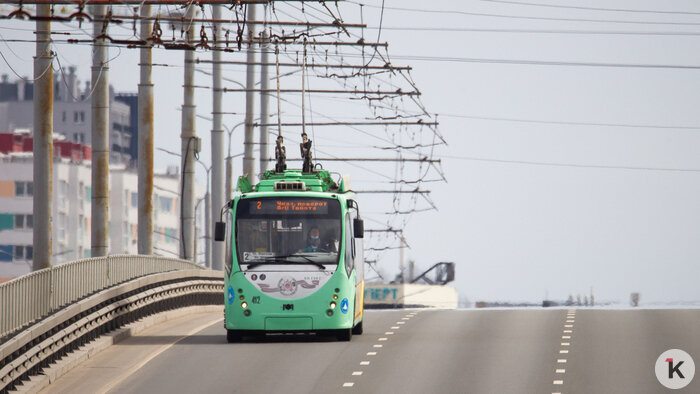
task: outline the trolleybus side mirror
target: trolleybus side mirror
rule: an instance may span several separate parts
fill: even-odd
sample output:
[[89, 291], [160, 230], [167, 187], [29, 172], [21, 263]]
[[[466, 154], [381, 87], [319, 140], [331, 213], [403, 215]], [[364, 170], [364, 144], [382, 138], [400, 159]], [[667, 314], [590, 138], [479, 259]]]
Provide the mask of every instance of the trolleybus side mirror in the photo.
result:
[[364, 236], [364, 224], [362, 219], [356, 218], [353, 220], [354, 236], [356, 238], [363, 238]]
[[225, 241], [225, 238], [226, 226], [224, 222], [216, 222], [215, 225], [214, 233], [214, 237], [215, 241]]

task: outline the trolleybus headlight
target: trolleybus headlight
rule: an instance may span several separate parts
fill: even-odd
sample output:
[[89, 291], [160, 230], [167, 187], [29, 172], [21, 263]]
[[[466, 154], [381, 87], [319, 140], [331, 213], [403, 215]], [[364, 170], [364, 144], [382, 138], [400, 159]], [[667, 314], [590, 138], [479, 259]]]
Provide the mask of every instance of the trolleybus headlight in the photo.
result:
[[242, 302], [241, 305], [242, 308], [245, 309], [246, 309], [248, 305], [247, 302]]
[[335, 294], [331, 297], [335, 300], [339, 299], [338, 298], [338, 295], [336, 294]]
[[336, 305], [336, 304], [335, 302], [331, 302], [330, 304], [330, 308], [333, 309], [335, 309]]

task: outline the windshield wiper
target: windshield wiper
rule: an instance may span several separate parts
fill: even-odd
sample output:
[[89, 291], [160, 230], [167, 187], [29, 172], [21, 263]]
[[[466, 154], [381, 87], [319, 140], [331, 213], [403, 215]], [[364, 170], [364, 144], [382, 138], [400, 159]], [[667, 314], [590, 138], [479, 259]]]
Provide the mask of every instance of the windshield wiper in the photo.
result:
[[[285, 255], [281, 256], [276, 256], [267, 258], [263, 260], [249, 263], [247, 268], [251, 269], [261, 265], [281, 263], [287, 264], [300, 265], [305, 265], [309, 264], [314, 265], [324, 270], [326, 269], [325, 265], [318, 262], [314, 261], [310, 258], [306, 256], [298, 255]], [[303, 258], [308, 261], [302, 262], [286, 260], [291, 257], [299, 257]]]

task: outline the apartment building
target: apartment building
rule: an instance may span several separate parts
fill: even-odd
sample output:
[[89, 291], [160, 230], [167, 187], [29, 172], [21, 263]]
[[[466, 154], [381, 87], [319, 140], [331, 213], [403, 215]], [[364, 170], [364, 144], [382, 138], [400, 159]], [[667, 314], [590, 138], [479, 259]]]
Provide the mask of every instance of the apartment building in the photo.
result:
[[[27, 130], [14, 133], [0, 133], [0, 278], [11, 278], [31, 272], [33, 256], [33, 232], [34, 228], [33, 205], [33, 170], [32, 137]], [[56, 265], [83, 258], [91, 257], [91, 148], [82, 144], [69, 141], [63, 136], [54, 134], [52, 250], [52, 264]], [[109, 254], [137, 254], [138, 194], [138, 177], [135, 170], [124, 165], [112, 165], [110, 170], [109, 233]], [[180, 194], [179, 190], [180, 176], [177, 167], [154, 173], [153, 218], [153, 254], [178, 258], [180, 243]], [[198, 249], [202, 252], [203, 204], [199, 204], [197, 211], [196, 229], [200, 245]], [[199, 200], [203, 194], [200, 187], [196, 185], [195, 194]]]

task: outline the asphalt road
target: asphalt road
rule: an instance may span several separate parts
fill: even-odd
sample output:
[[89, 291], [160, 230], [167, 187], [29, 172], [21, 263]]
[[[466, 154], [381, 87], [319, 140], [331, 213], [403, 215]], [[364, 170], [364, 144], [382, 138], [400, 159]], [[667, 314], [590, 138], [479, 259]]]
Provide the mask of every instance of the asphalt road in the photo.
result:
[[370, 311], [366, 314], [365, 333], [349, 342], [338, 342], [329, 337], [278, 335], [238, 344], [227, 344], [219, 313], [198, 314], [159, 324], [106, 350], [77, 367], [45, 390], [52, 393], [310, 393], [633, 393], [700, 393], [700, 377], [682, 390], [667, 390], [655, 379], [654, 368], [657, 357], [665, 350], [675, 348], [686, 350], [700, 366], [700, 310], [530, 310], [426, 310]]

